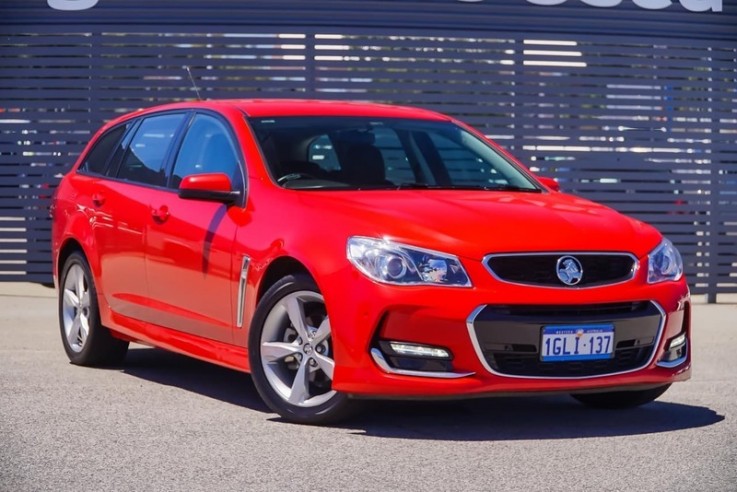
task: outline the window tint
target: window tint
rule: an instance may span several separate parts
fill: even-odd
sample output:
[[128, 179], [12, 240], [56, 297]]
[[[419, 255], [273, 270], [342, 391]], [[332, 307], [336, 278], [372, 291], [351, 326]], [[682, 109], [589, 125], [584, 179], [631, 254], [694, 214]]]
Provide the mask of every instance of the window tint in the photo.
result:
[[93, 147], [86, 156], [84, 161], [80, 167], [80, 170], [97, 174], [104, 174], [111, 155], [127, 129], [129, 128], [130, 124], [126, 124], [114, 128], [106, 133], [100, 138], [96, 142]]
[[406, 189], [412, 187], [420, 189], [468, 189], [537, 192], [541, 191], [525, 174], [483, 139], [451, 122], [393, 118], [339, 117], [300, 117], [270, 117], [249, 120], [260, 144], [271, 174], [280, 186], [295, 189]]
[[129, 126], [134, 128], [129, 129], [115, 148], [115, 149], [105, 171], [105, 175], [111, 177], [116, 177], [120, 163], [124, 155], [126, 155], [132, 139], [135, 133], [136, 122], [132, 122]]
[[140, 125], [130, 144], [128, 151], [121, 165], [117, 177], [135, 182], [160, 186], [164, 186], [166, 179], [163, 167], [167, 152], [173, 138], [185, 115], [181, 114], [169, 114], [165, 115], [147, 117]]
[[385, 165], [385, 175], [386, 179], [396, 184], [415, 182], [415, 176], [411, 169], [407, 155], [397, 134], [393, 129], [383, 128], [376, 128], [374, 131], [375, 139], [374, 146], [381, 152]]
[[216, 118], [208, 115], [198, 114], [194, 119], [183, 141], [176, 160], [171, 185], [177, 188], [184, 177], [195, 174], [212, 173], [223, 173], [229, 176], [233, 185], [237, 187], [241, 187], [241, 166], [235, 146], [225, 125]]
[[308, 161], [315, 163], [324, 171], [340, 171], [340, 166], [336, 152], [328, 135], [321, 135], [313, 140], [308, 150]]
[[428, 134], [432, 140], [439, 155], [444, 164], [451, 181], [455, 185], [473, 185], [479, 183], [503, 185], [509, 184], [508, 180], [503, 176], [488, 162], [473, 150], [471, 146], [460, 141], [453, 140], [441, 134], [433, 132]]

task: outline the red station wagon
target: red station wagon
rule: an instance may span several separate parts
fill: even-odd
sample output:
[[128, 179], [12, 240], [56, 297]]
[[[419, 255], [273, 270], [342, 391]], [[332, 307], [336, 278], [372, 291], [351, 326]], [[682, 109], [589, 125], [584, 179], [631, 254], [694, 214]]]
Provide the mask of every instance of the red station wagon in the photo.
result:
[[63, 344], [72, 364], [101, 365], [121, 363], [130, 341], [160, 347], [252, 374], [257, 390], [269, 407], [289, 421], [324, 424], [344, 417], [360, 398], [457, 398], [515, 393], [564, 392], [593, 407], [622, 408], [644, 404], [658, 398], [672, 383], [690, 378], [690, 299], [679, 251], [654, 228], [593, 202], [561, 193], [552, 179], [539, 178], [479, 132], [448, 116], [414, 108], [344, 102], [243, 100], [178, 103], [131, 113], [102, 127], [57, 189], [52, 206], [54, 276], [59, 289], [59, 317]]

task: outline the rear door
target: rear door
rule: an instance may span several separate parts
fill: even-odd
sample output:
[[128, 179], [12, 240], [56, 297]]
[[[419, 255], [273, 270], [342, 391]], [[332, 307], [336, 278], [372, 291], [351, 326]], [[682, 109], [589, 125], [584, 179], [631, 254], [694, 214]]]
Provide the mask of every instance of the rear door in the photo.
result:
[[243, 160], [229, 123], [217, 114], [200, 112], [190, 122], [174, 160], [169, 185], [171, 192], [157, 196], [150, 206], [159, 215], [148, 223], [146, 233], [146, 255], [149, 295], [156, 310], [154, 322], [159, 325], [218, 341], [231, 342], [236, 310], [234, 304], [241, 264], [233, 260], [233, 246], [238, 218], [242, 216], [242, 207], [211, 201], [178, 198], [176, 191], [182, 179], [188, 175], [220, 172], [229, 176], [234, 187], [244, 196], [244, 180]]
[[140, 120], [118, 146], [104, 173], [107, 177], [96, 180], [91, 191], [91, 196], [95, 212], [92, 228], [99, 255], [103, 294], [107, 302], [115, 313], [141, 320], [149, 318], [149, 308], [144, 251], [146, 227], [152, 219], [149, 203], [156, 202], [156, 195], [171, 193], [166, 190], [165, 165], [173, 143], [187, 115], [181, 112], [152, 115]]

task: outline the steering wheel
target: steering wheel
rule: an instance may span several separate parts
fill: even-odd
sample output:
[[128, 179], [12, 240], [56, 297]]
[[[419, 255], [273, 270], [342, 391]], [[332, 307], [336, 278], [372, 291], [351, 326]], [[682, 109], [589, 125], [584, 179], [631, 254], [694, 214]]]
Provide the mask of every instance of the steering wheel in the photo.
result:
[[319, 179], [314, 176], [310, 174], [298, 172], [296, 173], [291, 173], [283, 176], [277, 179], [277, 184], [283, 184], [292, 181], [302, 179]]

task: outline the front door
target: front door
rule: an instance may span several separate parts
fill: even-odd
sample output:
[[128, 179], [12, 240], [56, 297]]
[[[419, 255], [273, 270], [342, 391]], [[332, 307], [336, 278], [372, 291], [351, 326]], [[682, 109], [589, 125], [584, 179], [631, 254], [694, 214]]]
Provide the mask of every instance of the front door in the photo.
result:
[[210, 201], [179, 198], [176, 192], [183, 177], [195, 174], [222, 172], [229, 176], [235, 189], [244, 190], [243, 164], [227, 122], [214, 115], [201, 113], [194, 116], [175, 158], [169, 182], [171, 192], [160, 195], [156, 202], [151, 203], [152, 217], [146, 232], [146, 260], [149, 295], [156, 310], [154, 322], [158, 325], [223, 342], [232, 342], [232, 330], [235, 323], [236, 297], [240, 264], [233, 256], [233, 246], [238, 219], [243, 212], [240, 206]]

